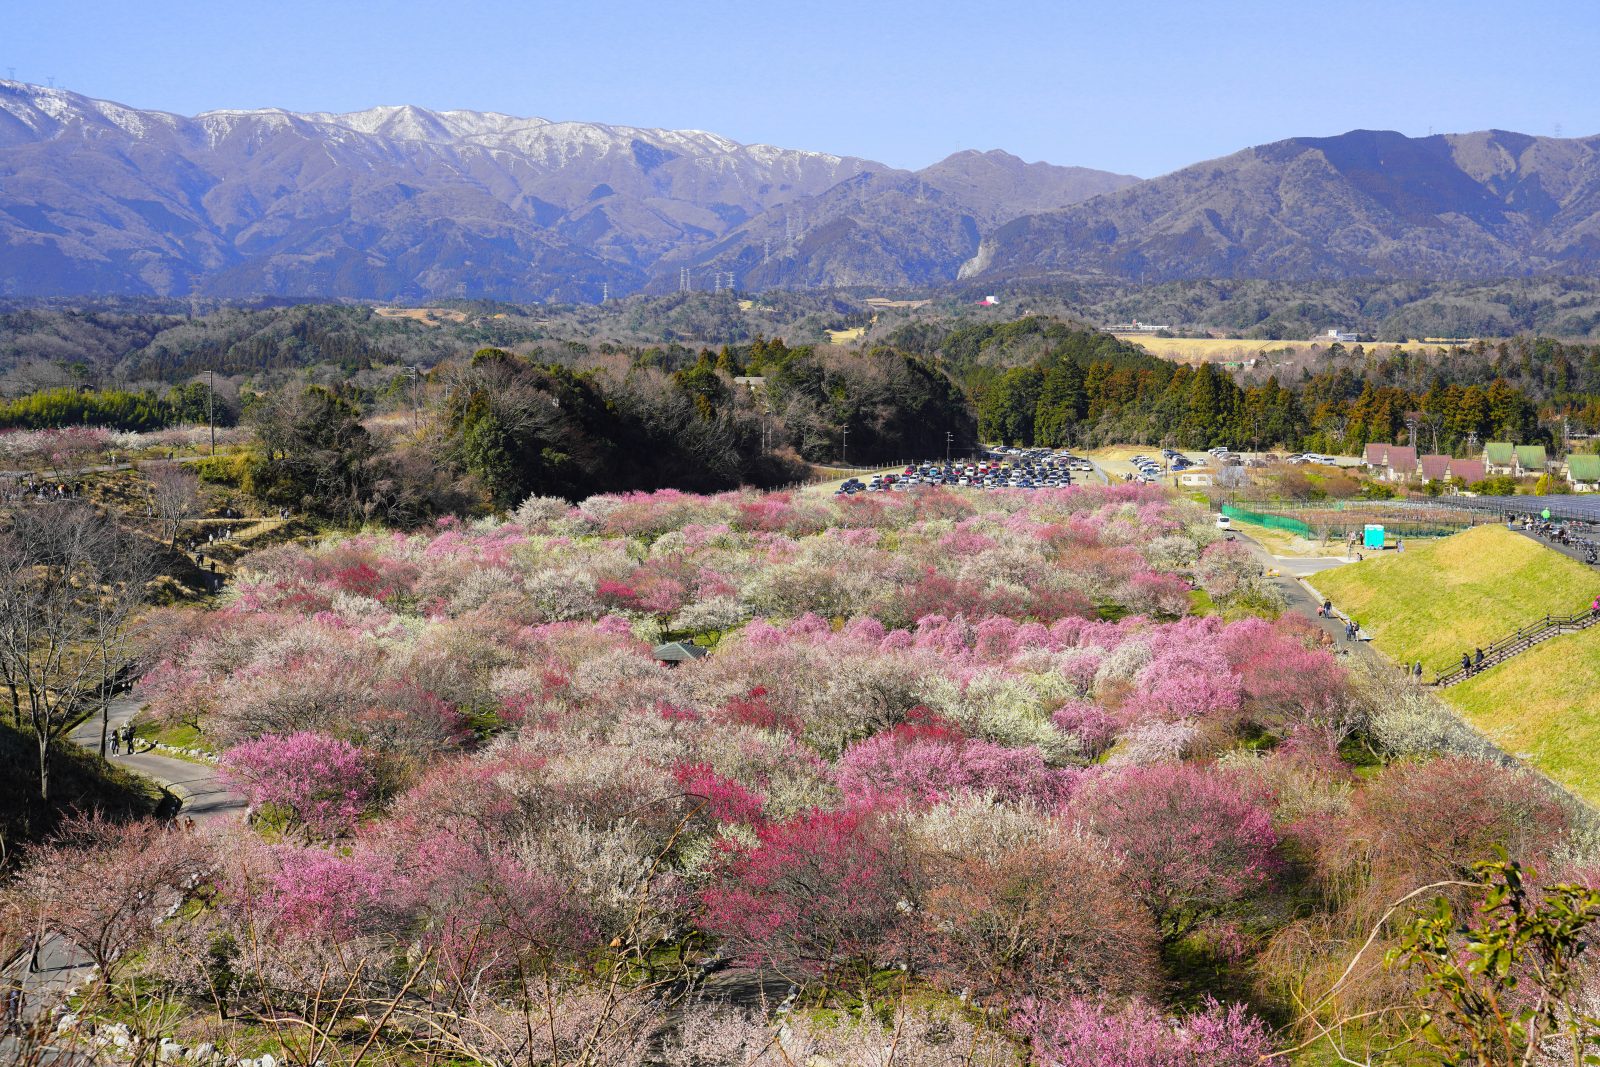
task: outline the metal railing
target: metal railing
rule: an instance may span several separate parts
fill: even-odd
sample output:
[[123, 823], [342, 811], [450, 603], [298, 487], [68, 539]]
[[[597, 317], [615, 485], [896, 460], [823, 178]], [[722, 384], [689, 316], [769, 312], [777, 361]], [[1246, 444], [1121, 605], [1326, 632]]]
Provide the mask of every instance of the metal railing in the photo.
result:
[[1484, 669], [1502, 662], [1550, 638], [1564, 634], [1578, 632], [1600, 622], [1600, 613], [1591, 609], [1565, 616], [1546, 616], [1483, 648], [1482, 662], [1473, 662], [1470, 667], [1457, 667], [1436, 677], [1433, 684], [1439, 687], [1447, 687], [1457, 683]]

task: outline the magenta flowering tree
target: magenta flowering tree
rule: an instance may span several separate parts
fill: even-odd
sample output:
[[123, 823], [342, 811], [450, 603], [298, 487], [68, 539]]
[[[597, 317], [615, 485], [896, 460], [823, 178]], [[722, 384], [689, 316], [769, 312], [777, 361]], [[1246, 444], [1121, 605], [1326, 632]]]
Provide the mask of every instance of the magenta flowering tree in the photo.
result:
[[680, 765], [673, 770], [674, 777], [692, 804], [703, 804], [705, 813], [718, 822], [757, 824], [762, 821], [763, 798], [747, 788], [735, 779], [716, 773], [707, 762]]
[[282, 736], [269, 735], [235, 746], [224, 754], [222, 765], [225, 778], [257, 808], [269, 806], [286, 811], [309, 838], [332, 839], [348, 832], [373, 800], [374, 777], [363, 751], [348, 742], [307, 731]]
[[1094, 780], [1074, 803], [1073, 812], [1083, 825], [1108, 839], [1125, 858], [1133, 891], [1149, 908], [1169, 940], [1182, 936], [1199, 923], [1270, 887], [1281, 868], [1270, 813], [1234, 777], [1191, 764], [1165, 763], [1130, 768]]

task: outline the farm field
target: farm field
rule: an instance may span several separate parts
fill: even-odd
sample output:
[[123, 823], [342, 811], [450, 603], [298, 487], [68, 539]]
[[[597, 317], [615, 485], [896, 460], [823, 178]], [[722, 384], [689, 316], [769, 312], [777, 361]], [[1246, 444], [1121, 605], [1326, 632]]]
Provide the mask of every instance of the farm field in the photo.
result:
[[[1265, 340], [1241, 338], [1163, 338], [1141, 333], [1119, 333], [1113, 335], [1141, 346], [1153, 355], [1178, 362], [1195, 364], [1235, 362], [1261, 357], [1266, 353], [1287, 351], [1300, 356], [1315, 347], [1326, 349], [1329, 343], [1323, 341], [1283, 340]], [[1409, 352], [1428, 352], [1442, 354], [1448, 352], [1448, 347], [1420, 342], [1366, 344], [1369, 349], [1376, 347], [1401, 348]]]
[[1446, 690], [1442, 696], [1505, 751], [1523, 759], [1565, 785], [1592, 804], [1600, 804], [1600, 702], [1600, 626], [1550, 640]]
[[1449, 669], [1463, 652], [1487, 644], [1548, 613], [1581, 611], [1600, 591], [1600, 576], [1576, 561], [1498, 525], [1480, 527], [1431, 542], [1409, 542], [1404, 552], [1391, 551], [1319, 574], [1316, 587], [1370, 632], [1377, 647], [1399, 663], [1420, 660], [1430, 674]]
[[398, 319], [407, 319], [424, 325], [437, 326], [443, 322], [460, 323], [466, 321], [467, 317], [466, 313], [456, 309], [436, 307], [373, 307], [373, 314], [381, 318]]

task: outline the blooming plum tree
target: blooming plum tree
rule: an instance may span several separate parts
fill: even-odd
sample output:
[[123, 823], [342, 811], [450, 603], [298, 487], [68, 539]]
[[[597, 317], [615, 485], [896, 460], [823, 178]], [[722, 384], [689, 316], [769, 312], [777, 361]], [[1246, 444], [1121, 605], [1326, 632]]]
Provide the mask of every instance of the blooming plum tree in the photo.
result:
[[285, 810], [309, 837], [328, 839], [347, 833], [371, 802], [374, 780], [364, 751], [346, 741], [311, 732], [300, 732], [284, 736], [269, 735], [231, 748], [223, 757], [224, 776], [257, 807], [272, 806]]

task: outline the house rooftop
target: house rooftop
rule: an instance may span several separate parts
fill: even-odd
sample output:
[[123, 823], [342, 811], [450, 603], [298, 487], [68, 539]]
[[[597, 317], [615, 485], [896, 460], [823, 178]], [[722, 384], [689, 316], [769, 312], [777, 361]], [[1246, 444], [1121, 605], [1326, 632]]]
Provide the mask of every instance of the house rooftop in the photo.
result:
[[673, 663], [680, 663], [699, 658], [707, 655], [707, 649], [691, 642], [675, 641], [656, 646], [652, 652], [653, 658], [660, 662]]
[[1420, 457], [1422, 475], [1429, 480], [1441, 480], [1448, 476], [1451, 457], [1438, 454], [1432, 454]]
[[1416, 448], [1409, 446], [1390, 446], [1387, 455], [1387, 464], [1390, 469], [1408, 474], [1415, 472], [1418, 464], [1418, 458]]
[[1600, 454], [1575, 454], [1568, 457], [1568, 467], [1569, 475], [1572, 480], [1585, 482], [1600, 481]]

